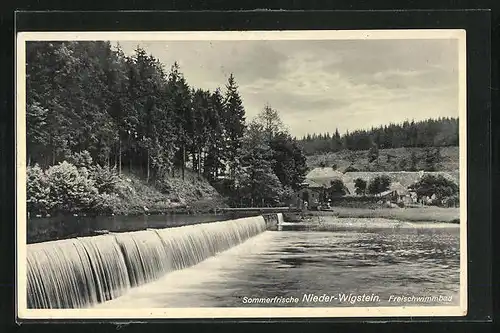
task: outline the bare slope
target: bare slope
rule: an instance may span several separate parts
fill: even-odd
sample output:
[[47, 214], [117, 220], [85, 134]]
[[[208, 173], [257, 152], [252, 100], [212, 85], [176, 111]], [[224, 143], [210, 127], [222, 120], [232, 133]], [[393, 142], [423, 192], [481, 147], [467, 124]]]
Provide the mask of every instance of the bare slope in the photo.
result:
[[[415, 155], [417, 161], [415, 169], [420, 170], [424, 169], [425, 165], [424, 159], [425, 153], [425, 148], [397, 148], [393, 149], [383, 149], [379, 150], [379, 160], [370, 163], [368, 159], [368, 151], [352, 151], [346, 150], [318, 155], [312, 155], [307, 157], [307, 164], [310, 169], [322, 166], [331, 167], [335, 165], [339, 171], [344, 172], [349, 166], [352, 171], [409, 171], [411, 163], [412, 151]], [[441, 157], [440, 161], [436, 166], [436, 171], [454, 171], [459, 170], [459, 147], [441, 147], [440, 152]]]
[[199, 178], [196, 174], [186, 170], [184, 181], [180, 176], [166, 178], [159, 182], [155, 182], [146, 183], [145, 179], [134, 174], [128, 173], [123, 173], [120, 177], [118, 188], [119, 201], [116, 206], [115, 213], [121, 214], [126, 213], [130, 214], [143, 212], [145, 207], [152, 213], [164, 211], [177, 208], [199, 210], [203, 211], [215, 207], [225, 206], [223, 197], [203, 178]]

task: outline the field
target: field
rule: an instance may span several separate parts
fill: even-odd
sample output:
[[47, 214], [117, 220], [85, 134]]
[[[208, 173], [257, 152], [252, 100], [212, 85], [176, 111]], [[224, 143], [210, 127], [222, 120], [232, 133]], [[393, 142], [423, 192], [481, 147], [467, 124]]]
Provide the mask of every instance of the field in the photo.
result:
[[443, 208], [432, 206], [423, 206], [425, 207], [411, 208], [375, 208], [377, 209], [363, 208], [335, 207], [330, 211], [313, 211], [305, 213], [306, 216], [321, 216], [332, 215], [341, 218], [383, 218], [414, 222], [458, 222], [460, 217], [460, 208]]
[[[330, 167], [334, 165], [342, 172], [348, 167], [354, 168], [359, 171], [397, 171], [410, 170], [412, 152], [414, 152], [417, 160], [415, 167], [416, 171], [424, 169], [424, 160], [425, 152], [424, 148], [396, 148], [394, 149], [383, 149], [379, 150], [379, 160], [371, 163], [368, 160], [368, 151], [352, 151], [346, 150], [318, 155], [307, 156], [307, 164], [310, 169], [322, 166]], [[459, 169], [459, 147], [441, 147], [440, 152], [441, 157], [436, 166], [436, 170], [441, 171], [454, 171]]]

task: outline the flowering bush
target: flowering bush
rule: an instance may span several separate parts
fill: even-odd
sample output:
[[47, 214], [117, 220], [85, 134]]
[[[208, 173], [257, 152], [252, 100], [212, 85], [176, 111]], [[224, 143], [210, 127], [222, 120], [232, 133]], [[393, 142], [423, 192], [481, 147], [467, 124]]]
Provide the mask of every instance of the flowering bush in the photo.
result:
[[120, 204], [120, 200], [117, 194], [100, 193], [97, 197], [94, 202], [93, 209], [96, 213], [104, 213], [106, 214], [113, 213], [116, 206], [117, 208]]
[[44, 171], [37, 165], [27, 168], [27, 206], [28, 212], [47, 213], [51, 208], [51, 202], [49, 197], [50, 193], [50, 190], [47, 178]]
[[92, 164], [92, 160], [86, 151], [75, 155], [70, 159], [79, 165], [65, 161], [44, 170], [37, 165], [27, 168], [27, 209], [31, 214], [68, 213], [88, 212], [97, 213], [113, 213], [121, 204], [120, 197], [115, 193], [118, 192], [119, 177], [116, 170], [107, 168]]
[[91, 209], [98, 194], [98, 190], [95, 186], [94, 180], [90, 178], [88, 170], [84, 167], [78, 168], [74, 165], [65, 161], [51, 167], [46, 171], [46, 175], [50, 191], [49, 195], [52, 206], [56, 211], [75, 212]]

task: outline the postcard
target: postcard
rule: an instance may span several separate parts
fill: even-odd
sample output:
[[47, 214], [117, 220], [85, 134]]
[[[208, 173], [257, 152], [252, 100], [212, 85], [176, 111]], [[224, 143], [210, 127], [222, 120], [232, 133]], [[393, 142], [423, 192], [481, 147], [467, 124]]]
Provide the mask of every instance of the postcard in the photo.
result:
[[17, 35], [16, 118], [17, 246], [17, 311], [19, 319], [77, 319], [375, 317], [459, 316], [467, 315], [466, 60], [466, 35], [464, 30], [419, 30], [112, 32], [22, 32]]

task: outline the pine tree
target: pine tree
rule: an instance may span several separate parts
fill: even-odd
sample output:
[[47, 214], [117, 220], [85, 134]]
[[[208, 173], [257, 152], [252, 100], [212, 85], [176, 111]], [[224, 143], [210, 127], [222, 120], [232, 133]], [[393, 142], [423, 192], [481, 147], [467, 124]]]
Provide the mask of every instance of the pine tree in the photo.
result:
[[418, 122], [412, 121], [405, 121], [400, 124], [391, 123], [377, 128], [373, 127], [369, 130], [361, 130], [347, 131], [341, 137], [337, 129], [331, 137], [331, 141], [324, 141], [329, 139], [330, 133], [308, 133], [305, 138], [299, 141], [307, 155], [311, 155], [337, 151], [343, 148], [353, 150], [370, 150], [371, 144], [375, 144], [382, 149], [406, 147], [437, 147], [454, 146], [458, 145], [458, 138], [459, 134], [458, 125], [458, 119], [450, 118], [440, 118], [436, 119], [430, 119]]
[[185, 179], [186, 156], [187, 150], [192, 143], [192, 139], [189, 135], [192, 131], [193, 126], [191, 99], [191, 93], [183, 75], [180, 71], [178, 63], [175, 63], [171, 68], [168, 81], [168, 89], [172, 103], [172, 107], [175, 113], [174, 118], [175, 127], [177, 135], [176, 146], [179, 147], [176, 158], [181, 167], [182, 179]]
[[199, 89], [193, 93], [193, 119], [194, 123], [192, 136], [193, 138], [191, 150], [193, 166], [193, 170], [197, 172], [200, 176], [202, 172], [202, 164], [203, 154], [207, 145], [208, 137], [208, 132], [213, 129], [209, 128], [210, 101], [211, 97], [210, 92]]
[[41, 105], [37, 102], [32, 102], [32, 104], [27, 105], [26, 113], [27, 119], [26, 119], [28, 126], [26, 126], [27, 138], [27, 147], [29, 148], [27, 152], [28, 158], [28, 166], [31, 165], [32, 156], [34, 156], [36, 160], [43, 159], [44, 151], [46, 146], [48, 142], [48, 134], [46, 130], [47, 122], [47, 116], [48, 110], [41, 107]]
[[301, 184], [304, 180], [307, 169], [306, 158], [301, 149], [295, 140], [285, 133], [280, 133], [273, 138], [270, 143], [270, 148], [272, 149], [274, 166], [273, 168], [274, 172], [284, 187], [289, 187], [295, 190], [299, 189]]
[[373, 144], [368, 153], [368, 159], [369, 163], [375, 162], [376, 160], [378, 164], [379, 155], [379, 151], [378, 148], [376, 144]]
[[277, 205], [282, 201], [286, 192], [278, 178], [274, 173], [273, 166], [272, 151], [267, 142], [267, 134], [261, 125], [253, 122], [249, 126], [239, 151], [240, 155], [240, 167], [235, 172], [235, 188], [234, 195], [241, 204], [248, 206], [258, 206]]
[[426, 147], [424, 151], [425, 172], [426, 171], [435, 171], [436, 169], [436, 162], [437, 164], [436, 156], [435, 152], [430, 149], [431, 148]]
[[223, 98], [218, 87], [210, 96], [210, 105], [207, 116], [208, 128], [207, 151], [207, 155], [204, 161], [204, 176], [213, 182], [225, 168], [225, 145], [224, 130], [222, 122], [223, 121], [224, 111]]
[[266, 133], [268, 141], [270, 142], [276, 134], [287, 132], [277, 110], [273, 109], [268, 103], [264, 108], [256, 117], [253, 121], [261, 125]]
[[226, 94], [224, 104], [224, 130], [226, 142], [226, 155], [228, 163], [230, 179], [233, 178], [235, 170], [238, 164], [237, 160], [238, 150], [241, 146], [243, 136], [245, 129], [245, 112], [241, 98], [238, 91], [238, 87], [234, 78], [233, 74], [231, 74], [226, 85]]

